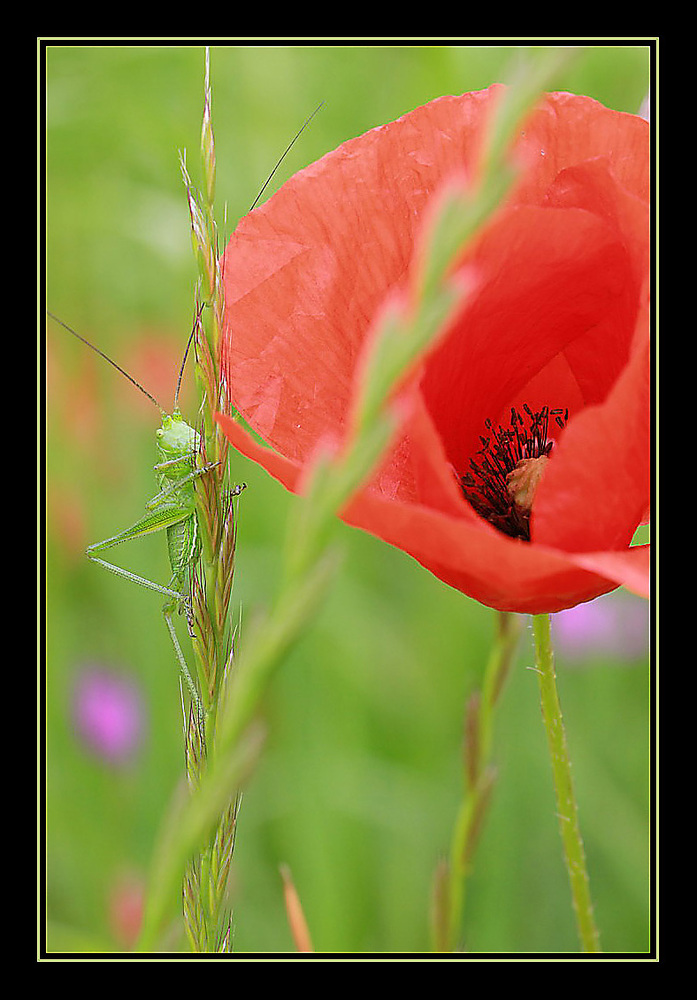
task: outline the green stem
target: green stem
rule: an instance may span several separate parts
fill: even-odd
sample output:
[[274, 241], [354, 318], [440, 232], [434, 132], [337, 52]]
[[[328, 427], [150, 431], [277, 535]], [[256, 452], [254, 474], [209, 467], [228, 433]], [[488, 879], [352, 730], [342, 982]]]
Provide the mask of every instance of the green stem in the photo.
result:
[[578, 820], [578, 813], [571, 772], [571, 768], [557, 687], [551, 638], [550, 617], [547, 613], [532, 616], [532, 622], [536, 656], [536, 665], [540, 688], [542, 713], [546, 731], [553, 775], [559, 824], [569, 878], [579, 937], [582, 951], [595, 953], [600, 951], [599, 935], [594, 920], [584, 848]]
[[470, 697], [467, 710], [465, 749], [465, 789], [454, 828], [448, 865], [438, 875], [448, 881], [440, 895], [440, 906], [436, 904], [434, 918], [434, 946], [437, 951], [455, 951], [460, 933], [465, 902], [466, 882], [471, 869], [473, 855], [493, 788], [496, 772], [491, 760], [494, 710], [508, 673], [520, 631], [517, 615], [499, 612], [497, 634], [485, 670], [481, 692]]

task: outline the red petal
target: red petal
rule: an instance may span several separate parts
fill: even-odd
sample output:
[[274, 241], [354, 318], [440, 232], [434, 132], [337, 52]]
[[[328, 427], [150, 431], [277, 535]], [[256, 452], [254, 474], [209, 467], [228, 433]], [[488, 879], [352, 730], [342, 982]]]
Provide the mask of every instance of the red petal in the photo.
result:
[[[648, 349], [636, 324], [648, 269], [648, 125], [640, 119], [613, 112], [586, 98], [549, 94], [523, 129], [515, 151], [526, 168], [514, 192], [462, 259], [475, 271], [477, 288], [437, 349], [426, 359], [420, 394], [413, 384], [400, 436], [372, 478], [342, 513], [346, 520], [407, 551], [446, 582], [485, 603], [501, 609], [532, 612], [560, 610], [624, 584], [647, 594], [648, 559], [643, 549], [626, 549], [631, 533], [648, 506]], [[407, 291], [418, 253], [419, 228], [433, 197], [453, 176], [475, 175], [482, 136], [497, 89], [443, 99], [347, 143], [292, 179], [272, 199], [241, 222], [225, 254], [226, 318], [224, 357], [232, 399], [247, 421], [276, 451], [262, 448], [235, 422], [220, 418], [231, 441], [292, 490], [299, 490], [321, 440], [341, 440], [360, 379], [359, 360], [376, 317], [392, 295]], [[509, 407], [526, 401], [532, 406], [569, 407], [571, 418], [555, 449], [534, 503], [532, 543], [509, 539], [481, 520], [459, 493], [451, 465], [465, 472], [487, 417], [507, 423]]]
[[[458, 319], [446, 341], [430, 361], [423, 386], [428, 406], [444, 439], [452, 465], [463, 470], [479, 444], [485, 418], [509, 420], [509, 408], [535, 377], [561, 354], [569, 360], [576, 356], [573, 374], [582, 397], [588, 382], [582, 365], [598, 366], [596, 329], [604, 332], [614, 354], [626, 359], [634, 321], [612, 322], [620, 294], [630, 277], [626, 252], [602, 220], [583, 211], [525, 207], [512, 209], [500, 215], [495, 224], [488, 229], [474, 255], [480, 278], [479, 291]], [[601, 394], [622, 367], [607, 347], [602, 353], [604, 364], [602, 387], [594, 385], [596, 393]], [[552, 407], [570, 405], [561, 389], [545, 402]], [[607, 338], [607, 327], [612, 323], [613, 337]]]
[[639, 596], [645, 598], [650, 598], [650, 544], [631, 547], [623, 551], [588, 553], [579, 554], [573, 558], [576, 564], [614, 580]]
[[492, 528], [483, 527], [427, 508], [386, 501], [364, 492], [350, 506], [345, 516], [349, 523], [366, 529], [407, 552], [443, 581], [479, 601], [497, 609], [529, 613], [555, 612], [615, 589], [617, 581], [611, 573], [588, 572], [563, 553], [506, 537]]
[[649, 131], [649, 123], [637, 116], [615, 112], [587, 97], [560, 92], [549, 94], [526, 123], [517, 147], [518, 161], [534, 169], [526, 171], [517, 189], [517, 198], [522, 201], [540, 202], [561, 171], [569, 167], [601, 157], [606, 158], [613, 176], [628, 193], [647, 203], [650, 197], [650, 160], [647, 154]]
[[494, 92], [445, 98], [346, 143], [294, 177], [270, 200], [240, 222], [225, 253], [225, 297], [229, 328], [224, 357], [235, 406], [266, 440], [289, 457], [307, 460], [327, 428], [339, 429], [350, 405], [355, 362], [374, 317], [387, 295], [405, 281], [422, 215], [431, 194], [449, 177], [460, 174], [475, 155], [485, 121], [481, 111], [490, 104]]
[[216, 419], [231, 444], [240, 452], [264, 468], [291, 492], [297, 491], [302, 477], [303, 469], [299, 463], [288, 460], [271, 449], [260, 444], [236, 421], [228, 415], [217, 413]]
[[638, 343], [630, 359], [604, 403], [588, 407], [576, 415], [564, 432], [554, 451], [536, 496], [532, 522], [532, 535], [535, 541], [569, 551], [583, 552], [626, 548], [642, 519], [650, 499], [650, 402], [648, 312], [647, 307], [640, 318]]

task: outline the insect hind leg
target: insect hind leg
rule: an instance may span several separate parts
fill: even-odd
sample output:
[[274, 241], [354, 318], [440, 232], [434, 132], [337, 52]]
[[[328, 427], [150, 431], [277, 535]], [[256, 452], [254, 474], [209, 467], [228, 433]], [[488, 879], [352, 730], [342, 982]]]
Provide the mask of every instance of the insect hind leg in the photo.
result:
[[174, 610], [185, 611], [190, 636], [195, 637], [193, 613], [189, 596], [174, 588], [181, 584], [181, 579], [176, 576], [172, 578], [168, 587], [163, 586], [105, 561], [93, 555], [88, 548], [87, 554], [90, 560], [100, 565], [111, 572], [141, 586], [161, 594], [168, 598], [162, 608], [162, 612], [172, 641], [181, 673], [195, 703], [199, 714], [199, 718], [203, 718], [203, 711], [201, 701], [192, 678], [176, 634], [172, 617]]
[[180, 672], [197, 710], [199, 721], [202, 724], [204, 717], [204, 712], [202, 702], [195, 684], [189, 670], [177, 636], [170, 608], [167, 603], [162, 609], [164, 618], [175, 652], [176, 657], [178, 661]]
[[171, 581], [170, 587], [166, 587], [138, 575], [106, 561], [92, 554], [92, 550], [88, 548], [86, 553], [89, 559], [111, 572], [129, 581], [168, 597], [175, 601], [180, 602], [186, 597], [172, 588], [172, 584], [176, 581]]

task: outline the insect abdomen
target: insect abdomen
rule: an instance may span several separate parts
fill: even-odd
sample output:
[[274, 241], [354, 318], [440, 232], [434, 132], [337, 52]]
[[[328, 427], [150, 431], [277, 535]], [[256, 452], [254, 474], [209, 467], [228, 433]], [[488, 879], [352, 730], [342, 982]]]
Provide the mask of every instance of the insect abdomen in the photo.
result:
[[182, 575], [189, 566], [193, 565], [200, 555], [201, 546], [196, 513], [194, 509], [190, 516], [179, 522], [170, 526], [167, 531], [168, 554], [173, 575], [178, 577]]

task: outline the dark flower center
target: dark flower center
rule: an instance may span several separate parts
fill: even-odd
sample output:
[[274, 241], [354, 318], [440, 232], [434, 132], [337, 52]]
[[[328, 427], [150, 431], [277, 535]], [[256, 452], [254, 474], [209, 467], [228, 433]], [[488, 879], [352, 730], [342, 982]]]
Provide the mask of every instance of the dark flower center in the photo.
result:
[[464, 495], [476, 512], [505, 534], [515, 538], [530, 541], [530, 514], [535, 494], [554, 443], [548, 439], [549, 418], [553, 417], [559, 428], [564, 428], [568, 418], [568, 409], [550, 409], [546, 406], [534, 413], [528, 405], [524, 403], [525, 418], [515, 408], [511, 409], [510, 427], [494, 427], [488, 418], [484, 424], [490, 436], [480, 436], [482, 447], [470, 461], [470, 471], [457, 477]]

